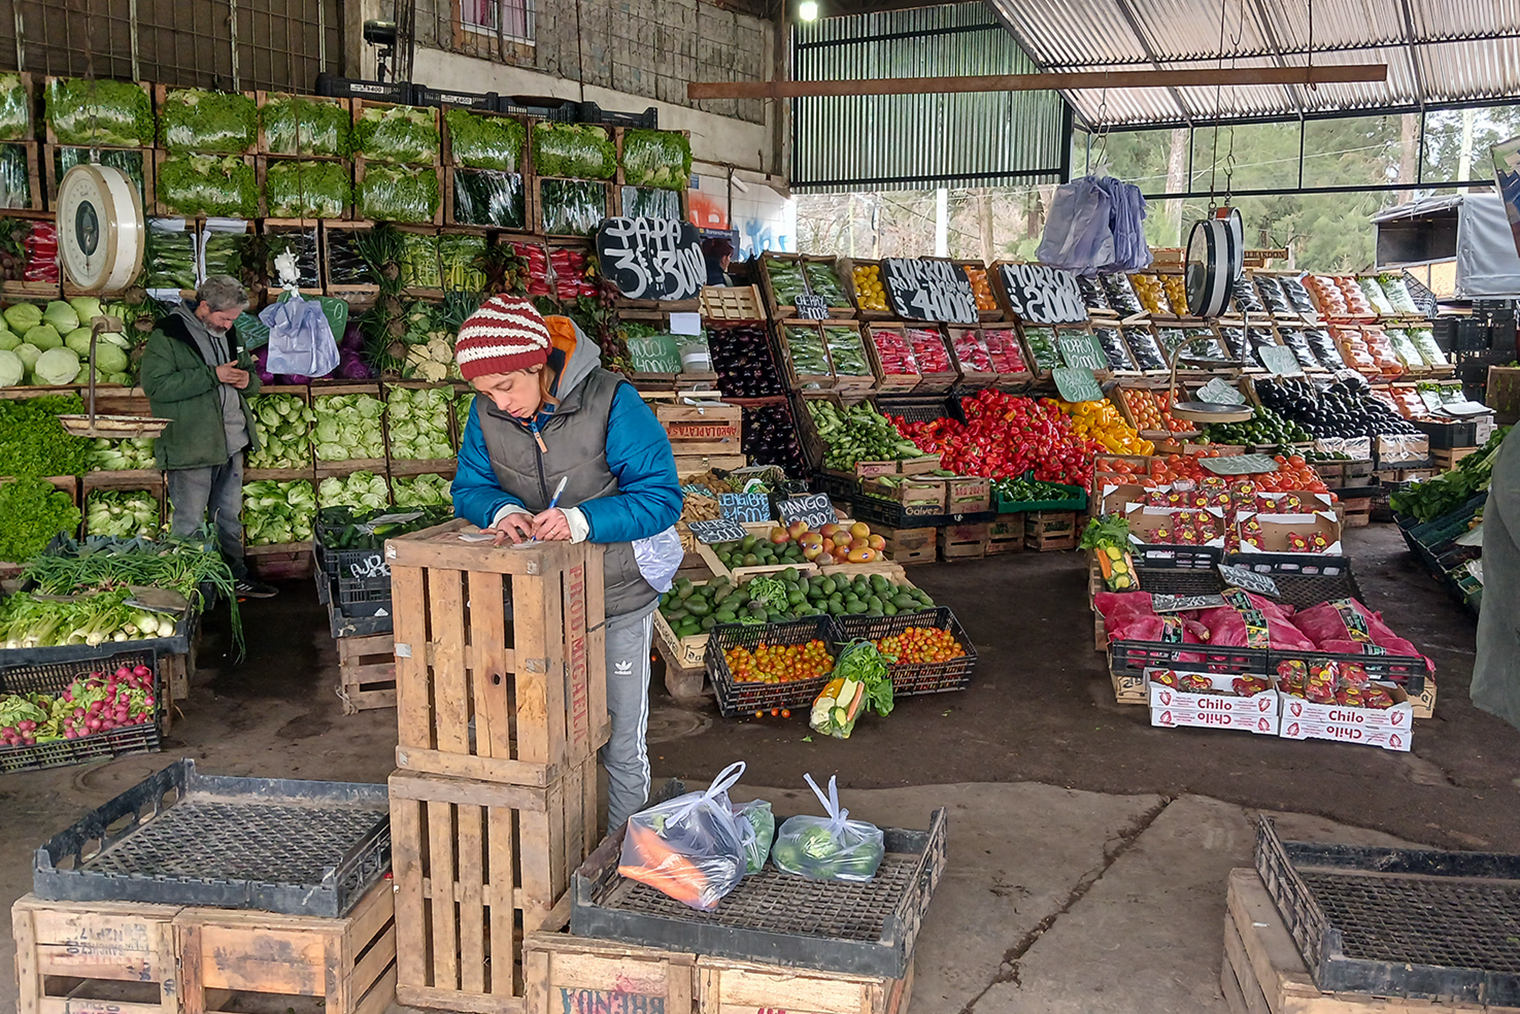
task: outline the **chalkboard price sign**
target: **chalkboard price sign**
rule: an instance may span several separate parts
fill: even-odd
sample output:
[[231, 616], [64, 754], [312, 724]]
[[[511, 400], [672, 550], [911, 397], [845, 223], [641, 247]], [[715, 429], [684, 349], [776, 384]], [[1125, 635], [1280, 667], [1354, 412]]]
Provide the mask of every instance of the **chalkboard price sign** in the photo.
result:
[[597, 232], [596, 248], [603, 272], [626, 298], [665, 301], [687, 300], [699, 297], [706, 278], [706, 265], [695, 226], [688, 222], [653, 218], [611, 218], [603, 221]]
[[781, 502], [778, 506], [778, 512], [782, 521], [789, 524], [798, 520], [807, 524], [811, 530], [816, 530], [836, 521], [836, 515], [827, 494], [812, 494], [807, 496], [797, 497]]
[[719, 495], [720, 509], [723, 517], [741, 523], [754, 523], [771, 521], [770, 498], [764, 493], [748, 493], [738, 494], [724, 493]]
[[1225, 605], [1224, 599], [1218, 595], [1171, 595], [1158, 593], [1152, 595], [1152, 610], [1157, 613], [1176, 612], [1210, 608]]
[[1218, 564], [1218, 571], [1229, 586], [1240, 588], [1249, 592], [1274, 598], [1279, 598], [1281, 593], [1275, 582], [1270, 576], [1258, 573], [1246, 567], [1223, 564]]
[[1106, 369], [1108, 364], [1090, 336], [1085, 334], [1066, 334], [1058, 337], [1058, 343], [1063, 360], [1068, 367], [1083, 368], [1094, 371]]
[[748, 533], [740, 524], [728, 519], [689, 522], [689, 527], [694, 536], [703, 544], [712, 544], [739, 541], [745, 538]]
[[1011, 307], [1016, 316], [1028, 323], [1041, 324], [1081, 323], [1087, 321], [1087, 309], [1074, 273], [1037, 264], [1002, 264], [1000, 268], [1001, 279]]
[[894, 258], [882, 261], [883, 283], [896, 315], [904, 320], [918, 320], [947, 323], [974, 324], [980, 319], [968, 277], [953, 263], [943, 260]]
[[1303, 370], [1294, 352], [1289, 348], [1281, 346], [1265, 346], [1258, 349], [1258, 353], [1264, 365], [1272, 374], [1280, 376], [1291, 376], [1302, 375]]
[[807, 294], [796, 295], [794, 304], [798, 318], [810, 320], [823, 320], [829, 317], [829, 305], [827, 300], [822, 296]]
[[1059, 395], [1068, 402], [1096, 401], [1104, 400], [1102, 390], [1095, 377], [1092, 370], [1086, 368], [1058, 367], [1051, 370]]

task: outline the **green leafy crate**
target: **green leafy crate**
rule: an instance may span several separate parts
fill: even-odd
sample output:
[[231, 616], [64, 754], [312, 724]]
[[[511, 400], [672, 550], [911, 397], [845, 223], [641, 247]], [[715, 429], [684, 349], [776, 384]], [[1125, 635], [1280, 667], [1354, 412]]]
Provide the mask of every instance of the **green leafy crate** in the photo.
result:
[[359, 217], [372, 221], [414, 224], [440, 224], [440, 171], [437, 167], [424, 169], [361, 160], [356, 161], [355, 178], [355, 206]]
[[350, 168], [345, 162], [332, 160], [267, 158], [261, 155], [258, 164], [265, 217], [281, 219], [317, 219], [340, 220], [350, 216], [353, 197]]
[[50, 78], [45, 83], [46, 142], [54, 144], [123, 147], [151, 147], [156, 135], [156, 126], [147, 84], [102, 79]]
[[33, 98], [33, 87], [31, 75], [27, 73], [2, 73], [0, 77], [0, 141], [32, 141], [36, 138], [32, 122]]
[[1007, 500], [999, 492], [995, 492], [994, 501], [995, 512], [1002, 514], [1041, 511], [1085, 510], [1087, 503], [1087, 493], [1081, 486], [1052, 483], [1069, 492], [1070, 496], [1057, 500], [1031, 501]]
[[201, 215], [250, 219], [258, 217], [259, 189], [252, 156], [193, 154], [174, 155], [158, 150], [156, 154], [155, 183], [156, 204], [160, 214], [191, 217]]
[[630, 185], [679, 191], [688, 189], [691, 174], [692, 160], [690, 141], [685, 132], [641, 129], [626, 129], [622, 135], [621, 162], [624, 172], [624, 180]]
[[70, 169], [79, 164], [96, 164], [120, 169], [134, 182], [147, 207], [153, 189], [148, 183], [152, 173], [152, 152], [147, 149], [134, 148], [122, 149], [46, 145], [42, 160], [45, 179], [45, 193], [50, 204], [56, 200], [58, 185]]
[[222, 92], [196, 88], [172, 88], [159, 83], [155, 88], [155, 104], [158, 116], [158, 146], [176, 153], [252, 154], [256, 147], [258, 112], [253, 92]]
[[544, 235], [567, 236], [589, 236], [595, 231], [608, 212], [608, 185], [600, 182], [568, 179], [540, 179], [536, 181], [540, 189], [538, 205], [541, 230]]
[[294, 95], [280, 92], [260, 91], [256, 94], [259, 107], [259, 128], [257, 146], [259, 153], [273, 155], [294, 155], [317, 158], [348, 158], [352, 153], [352, 107], [347, 98]]
[[526, 228], [526, 207], [524, 179], [519, 173], [485, 169], [449, 167], [446, 172], [448, 182], [445, 220], [447, 224], [522, 230]]
[[42, 195], [38, 180], [35, 142], [0, 142], [0, 207], [25, 210], [42, 208]]
[[449, 107], [443, 113], [445, 164], [457, 167], [519, 172], [528, 129], [518, 117], [483, 112], [457, 107]]
[[533, 169], [538, 176], [585, 180], [610, 180], [617, 174], [617, 154], [611, 136], [606, 128], [590, 124], [570, 124], [536, 121], [532, 130]]
[[356, 155], [372, 161], [417, 165], [438, 165], [440, 160], [439, 109], [371, 102], [356, 97], [352, 102], [353, 150]]
[[686, 218], [682, 212], [682, 197], [679, 192], [659, 188], [630, 186], [625, 185], [620, 188], [620, 216], [628, 218], [652, 218], [682, 221]]

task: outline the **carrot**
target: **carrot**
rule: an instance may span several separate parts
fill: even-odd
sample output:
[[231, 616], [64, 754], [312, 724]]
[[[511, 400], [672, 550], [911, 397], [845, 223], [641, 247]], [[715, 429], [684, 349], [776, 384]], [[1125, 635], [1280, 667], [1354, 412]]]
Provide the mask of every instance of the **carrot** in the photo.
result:
[[688, 858], [672, 850], [668, 845], [653, 829], [630, 823], [626, 831], [642, 861], [638, 866], [619, 865], [619, 875], [647, 884], [674, 899], [695, 908], [707, 910], [713, 907], [716, 900], [703, 897], [711, 888], [706, 874]]

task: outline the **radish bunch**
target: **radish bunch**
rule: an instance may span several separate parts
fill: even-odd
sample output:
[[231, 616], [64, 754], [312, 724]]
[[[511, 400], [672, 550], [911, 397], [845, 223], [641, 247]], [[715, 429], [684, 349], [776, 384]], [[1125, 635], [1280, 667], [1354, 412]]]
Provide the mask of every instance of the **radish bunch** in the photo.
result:
[[54, 710], [54, 718], [62, 718], [59, 727], [63, 739], [73, 739], [128, 726], [148, 724], [153, 721], [156, 701], [153, 691], [153, 672], [147, 666], [122, 667], [108, 674], [93, 672], [86, 679], [76, 681], [62, 694], [62, 702], [73, 706]]

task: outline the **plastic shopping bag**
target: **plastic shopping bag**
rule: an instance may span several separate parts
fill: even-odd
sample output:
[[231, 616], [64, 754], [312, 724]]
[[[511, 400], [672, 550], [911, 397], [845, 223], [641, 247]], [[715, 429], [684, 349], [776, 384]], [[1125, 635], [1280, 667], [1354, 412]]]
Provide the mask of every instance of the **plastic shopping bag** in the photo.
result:
[[737, 808], [736, 814], [753, 831], [744, 847], [746, 862], [746, 875], [753, 875], [761, 871], [770, 852], [776, 828], [774, 815], [770, 803], [764, 800], [754, 800]]
[[831, 776], [827, 797], [808, 773], [805, 779], [828, 812], [829, 817], [795, 816], [785, 821], [780, 828], [771, 853], [772, 862], [782, 871], [814, 879], [866, 882], [873, 878], [884, 856], [884, 836], [882, 831], [870, 823], [848, 820], [848, 811], [839, 807], [836, 778]]
[[267, 370], [271, 373], [315, 377], [325, 376], [338, 366], [339, 354], [331, 325], [319, 301], [300, 298], [299, 294], [291, 293], [288, 298], [272, 304], [259, 314], [259, 320], [269, 327]]
[[710, 911], [739, 884], [746, 871], [745, 842], [754, 835], [747, 821], [735, 814], [726, 792], [744, 772], [744, 762], [737, 762], [724, 769], [704, 792], [689, 793], [639, 812], [629, 818], [620, 858], [619, 874], [648, 885], [697, 910]]

